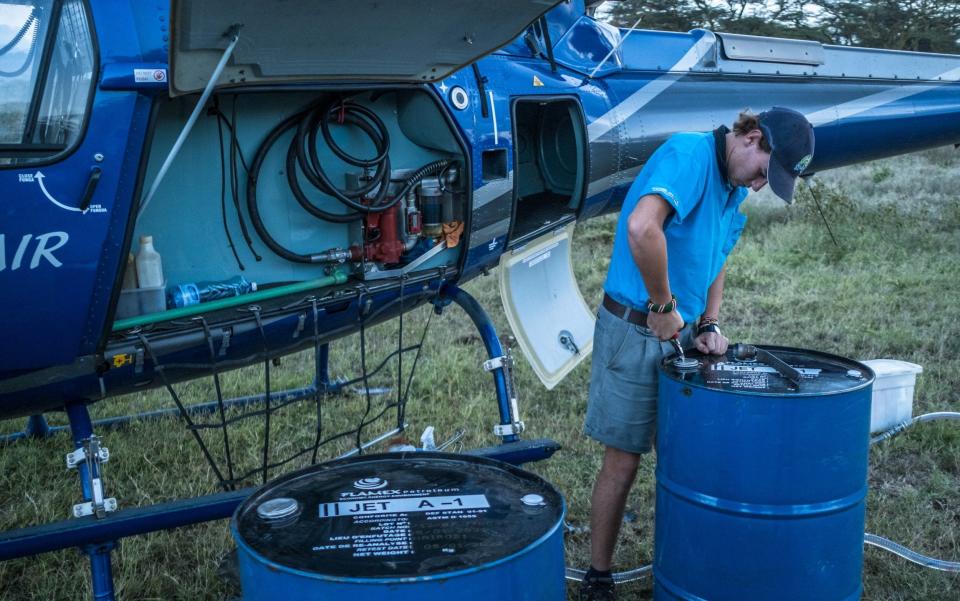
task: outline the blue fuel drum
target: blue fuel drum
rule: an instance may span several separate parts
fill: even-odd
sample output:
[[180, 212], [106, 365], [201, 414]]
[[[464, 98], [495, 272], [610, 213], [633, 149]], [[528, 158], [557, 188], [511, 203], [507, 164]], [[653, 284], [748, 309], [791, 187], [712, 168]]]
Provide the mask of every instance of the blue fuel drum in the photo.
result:
[[862, 568], [871, 399], [874, 372], [861, 363], [820, 352], [776, 347], [750, 347], [755, 353], [734, 353], [733, 348], [724, 356], [687, 355], [695, 364], [680, 368], [668, 357], [660, 365], [656, 479], [657, 483], [654, 567], [655, 600], [762, 601], [842, 601], [859, 599], [862, 592]]
[[414, 452], [356, 457], [307, 468], [270, 482], [246, 500], [235, 513], [230, 526], [237, 544], [244, 601], [263, 601], [279, 599], [373, 601], [479, 601], [484, 600], [563, 601], [565, 594], [562, 527], [566, 507], [560, 494], [546, 481], [511, 465], [485, 458], [426, 452]]

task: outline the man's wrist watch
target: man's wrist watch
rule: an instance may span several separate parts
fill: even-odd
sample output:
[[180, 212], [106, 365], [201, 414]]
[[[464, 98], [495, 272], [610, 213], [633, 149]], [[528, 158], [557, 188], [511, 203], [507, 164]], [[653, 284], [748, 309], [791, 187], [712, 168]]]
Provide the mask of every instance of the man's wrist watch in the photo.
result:
[[721, 336], [722, 334], [718, 324], [718, 320], [715, 318], [709, 318], [701, 317], [698, 323], [697, 336], [699, 336], [706, 333], [713, 332]]

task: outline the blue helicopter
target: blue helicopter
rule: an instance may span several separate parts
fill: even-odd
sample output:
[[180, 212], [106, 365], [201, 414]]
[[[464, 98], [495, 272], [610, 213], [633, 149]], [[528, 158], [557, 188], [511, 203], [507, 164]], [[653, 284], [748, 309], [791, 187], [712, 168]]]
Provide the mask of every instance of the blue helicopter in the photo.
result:
[[[80, 458], [101, 456], [89, 443], [93, 428], [85, 406], [102, 399], [198, 377], [195, 366], [217, 363], [225, 369], [263, 362], [356, 332], [360, 324], [388, 320], [425, 303], [457, 302], [467, 310], [487, 344], [499, 402], [498, 436], [515, 445], [521, 432], [502, 349], [482, 308], [457, 286], [499, 265], [504, 304], [521, 348], [546, 386], [552, 387], [589, 354], [594, 320], [571, 275], [569, 248], [573, 223], [617, 211], [631, 182], [660, 143], [679, 130], [707, 130], [732, 122], [739, 110], [786, 106], [804, 112], [816, 128], [817, 152], [805, 174], [960, 141], [960, 57], [824, 45], [817, 42], [695, 31], [684, 33], [621, 29], [596, 20], [582, 0], [460, 2], [282, 2], [126, 2], [119, 0], [0, 0], [0, 332], [0, 418], [30, 416], [28, 431], [44, 432], [43, 412], [66, 410]], [[176, 505], [124, 520], [85, 520], [0, 544], [6, 558], [223, 517], [243, 498], [234, 494], [197, 505]], [[111, 513], [91, 465], [80, 464], [86, 504], [79, 515]], [[95, 581], [109, 575], [109, 549], [91, 550]], [[551, 453], [546, 444], [522, 450], [526, 460]]]

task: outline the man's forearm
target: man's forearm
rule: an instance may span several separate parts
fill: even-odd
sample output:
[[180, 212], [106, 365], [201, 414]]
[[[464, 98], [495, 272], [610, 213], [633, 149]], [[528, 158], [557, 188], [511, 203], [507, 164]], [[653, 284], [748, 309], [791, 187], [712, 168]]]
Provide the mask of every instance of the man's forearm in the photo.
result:
[[662, 231], [650, 229], [641, 236], [630, 238], [630, 247], [634, 260], [638, 267], [652, 301], [659, 304], [670, 303], [671, 293], [668, 276], [667, 263], [666, 241]]
[[663, 224], [673, 211], [672, 207], [657, 195], [647, 195], [642, 198], [632, 212], [628, 224], [628, 242], [632, 257], [639, 270], [651, 300], [658, 304], [670, 303], [671, 293], [668, 275], [668, 262], [665, 236], [663, 230]]
[[723, 293], [725, 277], [725, 267], [723, 267], [708, 290], [706, 302], [706, 307], [703, 313], [703, 317], [718, 319]]

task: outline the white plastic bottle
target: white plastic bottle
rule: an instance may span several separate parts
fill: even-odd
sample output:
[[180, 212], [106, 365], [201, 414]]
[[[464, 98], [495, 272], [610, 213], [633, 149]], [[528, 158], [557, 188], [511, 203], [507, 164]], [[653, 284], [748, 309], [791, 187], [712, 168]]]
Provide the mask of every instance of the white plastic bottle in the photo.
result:
[[146, 235], [140, 237], [140, 248], [136, 260], [136, 267], [138, 282], [140, 288], [152, 288], [164, 285], [164, 280], [161, 257], [154, 247], [152, 236]]

